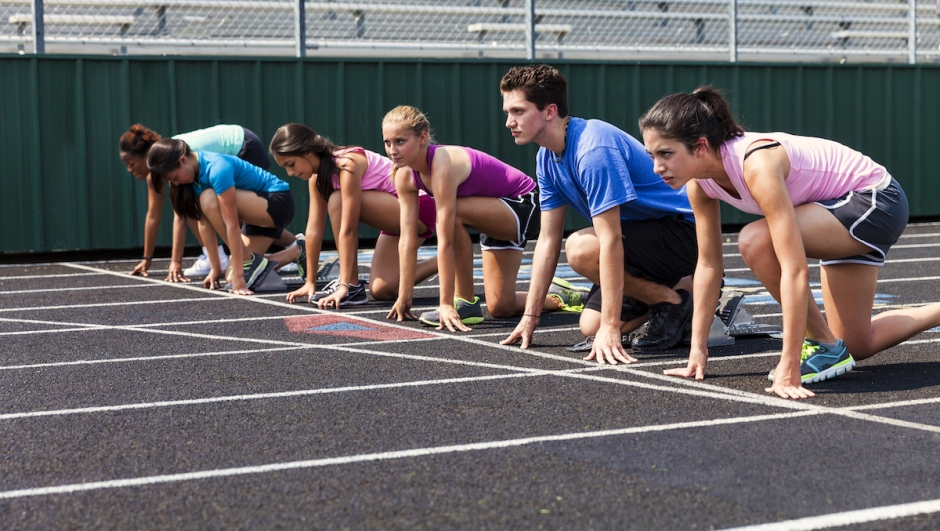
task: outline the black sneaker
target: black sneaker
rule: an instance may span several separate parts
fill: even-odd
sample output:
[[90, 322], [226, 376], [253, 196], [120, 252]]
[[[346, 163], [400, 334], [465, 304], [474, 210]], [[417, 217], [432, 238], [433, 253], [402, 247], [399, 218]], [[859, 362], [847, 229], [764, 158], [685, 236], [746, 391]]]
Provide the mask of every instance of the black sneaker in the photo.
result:
[[632, 348], [646, 350], [663, 350], [672, 348], [677, 345], [683, 337], [686, 328], [692, 317], [692, 297], [688, 291], [679, 289], [677, 293], [682, 297], [682, 302], [678, 304], [673, 304], [666, 302], [650, 305], [650, 316], [645, 335], [635, 337], [632, 341]]
[[[360, 280], [355, 284], [347, 284], [348, 290], [347, 294], [340, 302], [340, 306], [349, 305], [359, 305], [366, 304], [368, 300], [366, 289], [367, 283]], [[321, 291], [316, 292], [313, 296], [310, 297], [309, 302], [314, 304], [335, 292], [338, 288], [340, 283], [339, 279], [332, 281]]]

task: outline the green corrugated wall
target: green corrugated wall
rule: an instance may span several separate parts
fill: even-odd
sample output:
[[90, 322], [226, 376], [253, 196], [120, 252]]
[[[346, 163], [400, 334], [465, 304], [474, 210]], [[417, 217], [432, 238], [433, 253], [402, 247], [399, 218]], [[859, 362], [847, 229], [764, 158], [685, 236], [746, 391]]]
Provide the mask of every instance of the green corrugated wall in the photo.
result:
[[[281, 123], [303, 122], [340, 144], [357, 144], [382, 153], [380, 121], [386, 111], [399, 104], [412, 104], [427, 112], [438, 142], [475, 146], [534, 175], [535, 146], [516, 147], [505, 128], [497, 82], [515, 62], [477, 61], [258, 58], [142, 58], [37, 56], [0, 56], [0, 252], [141, 248], [147, 190], [127, 173], [118, 156], [117, 139], [132, 123], [141, 122], [165, 136], [221, 123], [237, 123], [257, 132], [265, 143]], [[907, 190], [913, 216], [940, 217], [938, 172], [940, 151], [935, 144], [940, 135], [940, 68], [933, 65], [881, 65], [596, 63], [556, 61], [568, 78], [571, 114], [587, 118], [602, 118], [637, 136], [637, 117], [663, 95], [708, 83], [725, 90], [740, 121], [750, 130], [775, 130], [831, 138], [861, 150], [888, 168]], [[305, 185], [276, 168], [274, 172], [292, 184], [299, 212], [289, 229], [303, 231], [308, 201]], [[172, 214], [167, 200], [158, 245], [170, 245]], [[734, 225], [753, 218], [725, 209], [723, 222]], [[571, 217], [568, 229], [583, 226], [584, 220]], [[363, 227], [362, 237], [375, 237], [376, 231]]]

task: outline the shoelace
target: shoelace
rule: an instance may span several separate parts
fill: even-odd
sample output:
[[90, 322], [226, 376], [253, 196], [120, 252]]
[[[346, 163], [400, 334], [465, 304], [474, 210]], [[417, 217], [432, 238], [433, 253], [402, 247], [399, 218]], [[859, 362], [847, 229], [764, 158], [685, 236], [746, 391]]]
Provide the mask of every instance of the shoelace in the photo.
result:
[[802, 363], [817, 352], [824, 349], [821, 345], [804, 342], [802, 346], [801, 355], [801, 363]]
[[338, 279], [334, 279], [324, 286], [322, 291], [326, 293], [333, 293], [339, 287], [340, 280]]

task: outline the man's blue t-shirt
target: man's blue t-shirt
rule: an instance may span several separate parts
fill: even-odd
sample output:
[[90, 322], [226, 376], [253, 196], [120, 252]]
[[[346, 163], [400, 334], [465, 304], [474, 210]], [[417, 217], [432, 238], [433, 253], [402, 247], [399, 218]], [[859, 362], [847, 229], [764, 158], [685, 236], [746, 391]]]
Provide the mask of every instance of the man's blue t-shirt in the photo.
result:
[[694, 220], [685, 189], [673, 190], [654, 172], [652, 159], [639, 141], [616, 127], [600, 120], [587, 120], [571, 117], [566, 133], [566, 146], [560, 162], [555, 162], [554, 153], [543, 147], [538, 151], [536, 172], [540, 191], [540, 206], [542, 210], [551, 210], [567, 204], [588, 220], [619, 205], [621, 220], [647, 220], [679, 215], [690, 221]]
[[233, 187], [237, 189], [259, 192], [266, 192], [271, 193], [289, 190], [289, 184], [274, 175], [260, 168], [234, 156], [210, 152], [200, 151], [196, 153], [199, 163], [199, 173], [193, 184], [194, 190], [198, 196], [206, 188], [212, 188], [218, 195]]

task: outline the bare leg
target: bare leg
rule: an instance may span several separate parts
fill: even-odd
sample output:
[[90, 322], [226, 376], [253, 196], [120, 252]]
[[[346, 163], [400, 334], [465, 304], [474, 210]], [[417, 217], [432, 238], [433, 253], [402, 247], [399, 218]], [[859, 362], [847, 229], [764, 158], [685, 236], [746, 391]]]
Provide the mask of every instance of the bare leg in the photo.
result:
[[[807, 257], [835, 259], [867, 252], [868, 248], [852, 238], [847, 229], [830, 213], [823, 207], [813, 204], [807, 204], [796, 208], [797, 218]], [[767, 222], [763, 219], [749, 224], [739, 234], [739, 248], [745, 261], [771, 295], [780, 302], [780, 290], [781, 267], [773, 247]], [[810, 298], [807, 304], [807, 321], [805, 333], [807, 337], [827, 342], [836, 341], [837, 337], [830, 328], [814, 300]], [[868, 306], [870, 315], [871, 302]]]
[[[588, 227], [570, 235], [566, 243], [566, 255], [571, 266], [574, 270], [595, 284], [600, 284], [600, 272], [599, 267], [600, 245], [593, 228]], [[662, 302], [668, 302], [672, 304], [678, 304], [682, 302], [681, 296], [673, 289], [661, 284], [641, 278], [632, 276], [625, 271], [624, 278], [624, 296], [631, 296], [648, 304], [654, 304]]]
[[872, 311], [878, 271], [877, 267], [859, 264], [840, 264], [822, 267], [823, 296], [829, 325], [835, 335], [843, 339], [850, 353], [858, 360], [866, 359], [930, 328], [940, 325], [940, 303], [909, 309], [892, 310], [872, 317]]

